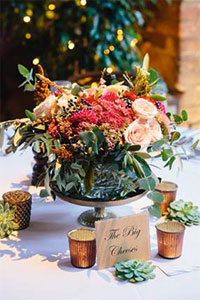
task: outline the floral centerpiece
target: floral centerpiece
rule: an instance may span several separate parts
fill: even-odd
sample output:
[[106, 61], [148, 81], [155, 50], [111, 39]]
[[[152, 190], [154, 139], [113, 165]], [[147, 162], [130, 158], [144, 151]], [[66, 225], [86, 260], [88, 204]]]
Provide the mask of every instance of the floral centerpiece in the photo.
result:
[[[134, 78], [125, 73], [123, 82], [115, 81], [108, 85], [102, 76], [98, 83], [82, 87], [75, 83], [70, 86], [62, 87], [57, 85], [44, 76], [43, 70], [40, 65], [36, 81], [33, 76], [25, 67], [19, 65], [19, 71], [26, 79], [24, 83], [26, 90], [35, 90], [34, 98], [38, 103], [32, 112], [26, 110], [27, 120], [15, 123], [15, 134], [13, 140], [13, 149], [20, 148], [24, 149], [34, 144], [34, 151], [46, 153], [49, 157], [48, 166], [45, 176], [46, 190], [53, 195], [57, 192], [74, 198], [98, 200], [109, 200], [122, 199], [138, 193], [142, 190], [150, 191], [148, 198], [157, 201], [162, 201], [162, 197], [159, 193], [154, 191], [156, 180], [148, 162], [154, 152], [158, 151], [156, 156], [161, 156], [167, 167], [171, 168], [178, 152], [173, 144], [181, 135], [175, 130], [175, 126], [188, 118], [184, 110], [181, 116], [168, 114], [162, 102], [166, 100], [165, 96], [157, 94], [155, 87], [158, 80], [155, 71], [148, 70], [149, 59], [146, 54], [142, 67], [136, 65], [136, 74]], [[49, 85], [55, 88], [55, 92], [50, 92]], [[43, 175], [40, 180], [44, 179]]]

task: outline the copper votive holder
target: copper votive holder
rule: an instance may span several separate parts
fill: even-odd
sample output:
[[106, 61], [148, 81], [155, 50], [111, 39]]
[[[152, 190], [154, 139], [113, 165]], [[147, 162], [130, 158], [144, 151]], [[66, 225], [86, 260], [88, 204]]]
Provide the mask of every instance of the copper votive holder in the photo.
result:
[[176, 258], [181, 256], [182, 252], [183, 240], [184, 236], [185, 226], [182, 224], [178, 222], [172, 221], [168, 221], [170, 222], [159, 223], [161, 224], [156, 225], [157, 232], [158, 252], [159, 255], [165, 258]]
[[162, 215], [166, 215], [167, 213], [167, 208], [168, 208], [170, 203], [174, 201], [176, 198], [176, 196], [178, 185], [172, 182], [166, 181], [162, 181], [162, 182], [157, 184], [155, 190], [158, 191], [162, 194], [164, 198], [162, 203], [155, 203], [160, 206], [161, 214]]
[[79, 228], [74, 230], [73, 230], [68, 233], [69, 244], [71, 260], [72, 265], [79, 268], [87, 268], [91, 267], [95, 264], [96, 256], [96, 244], [95, 231], [90, 229], [84, 228]]
[[5, 193], [4, 193], [2, 197], [4, 201], [8, 203], [10, 207], [15, 206], [16, 208], [15, 215], [15, 219], [14, 221], [18, 224], [19, 228], [18, 229], [20, 230], [25, 229], [30, 225], [31, 211], [32, 202], [32, 198], [31, 194], [25, 191], [17, 190], [16, 191], [12, 191]]

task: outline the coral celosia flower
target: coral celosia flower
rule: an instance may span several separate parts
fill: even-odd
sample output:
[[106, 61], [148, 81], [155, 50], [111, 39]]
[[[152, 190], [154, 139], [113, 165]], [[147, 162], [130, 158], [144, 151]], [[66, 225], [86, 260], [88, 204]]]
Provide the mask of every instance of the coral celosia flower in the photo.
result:
[[96, 113], [92, 110], [88, 110], [86, 109], [79, 112], [75, 113], [70, 117], [70, 121], [72, 125], [73, 129], [77, 130], [80, 127], [81, 123], [95, 124], [95, 126], [98, 122], [98, 119]]

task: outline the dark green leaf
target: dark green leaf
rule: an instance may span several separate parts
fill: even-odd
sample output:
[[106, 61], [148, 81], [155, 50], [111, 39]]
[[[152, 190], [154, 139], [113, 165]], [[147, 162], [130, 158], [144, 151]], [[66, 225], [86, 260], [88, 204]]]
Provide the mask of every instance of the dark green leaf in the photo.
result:
[[171, 157], [167, 163], [167, 164], [164, 165], [164, 167], [169, 166], [170, 171], [171, 169], [173, 164], [176, 158], [174, 156], [172, 157]]
[[155, 100], [162, 102], [162, 101], [166, 101], [167, 99], [167, 98], [161, 95], [155, 94], [149, 94], [150, 97]]
[[137, 145], [129, 145], [126, 149], [129, 151], [139, 151], [141, 148], [141, 146]]
[[180, 124], [184, 121], [183, 120], [179, 115], [175, 114], [174, 113], [173, 117], [176, 124]]
[[93, 185], [94, 179], [94, 168], [92, 163], [91, 162], [88, 170], [86, 173], [86, 175], [84, 179], [85, 194], [89, 193], [91, 190]]
[[182, 110], [181, 113], [183, 121], [187, 121], [188, 120], [188, 116], [186, 111], [184, 110]]
[[171, 133], [171, 141], [173, 142], [179, 139], [181, 135], [180, 132], [176, 131], [175, 131]]
[[149, 72], [150, 76], [149, 74], [149, 84], [151, 84], [159, 79], [159, 75], [157, 71], [155, 69], [151, 68], [150, 68], [148, 72]]

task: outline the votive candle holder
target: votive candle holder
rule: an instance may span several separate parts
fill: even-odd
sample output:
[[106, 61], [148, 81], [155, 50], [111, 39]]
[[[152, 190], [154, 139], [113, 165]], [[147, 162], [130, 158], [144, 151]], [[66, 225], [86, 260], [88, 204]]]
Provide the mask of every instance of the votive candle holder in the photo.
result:
[[157, 233], [158, 253], [161, 256], [165, 258], [177, 258], [181, 256], [182, 252], [183, 243], [185, 227], [184, 225], [178, 222], [174, 221], [171, 221], [162, 223], [156, 225]]
[[91, 267], [95, 264], [96, 256], [96, 244], [95, 231], [91, 229], [83, 228], [79, 228], [74, 230], [73, 230], [68, 233], [69, 244], [71, 261], [72, 265], [79, 268], [87, 268]]
[[166, 181], [162, 181], [162, 182], [157, 184], [155, 190], [160, 192], [163, 196], [164, 198], [162, 203], [155, 203], [160, 206], [161, 214], [162, 215], [166, 215], [167, 213], [167, 208], [168, 208], [170, 203], [176, 200], [176, 196], [178, 185], [172, 182]]

